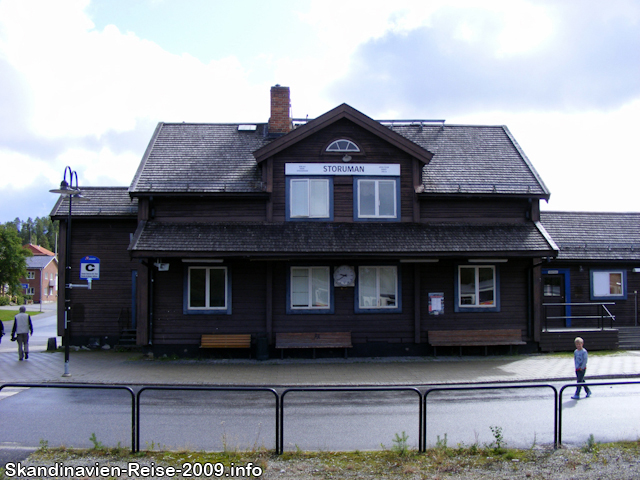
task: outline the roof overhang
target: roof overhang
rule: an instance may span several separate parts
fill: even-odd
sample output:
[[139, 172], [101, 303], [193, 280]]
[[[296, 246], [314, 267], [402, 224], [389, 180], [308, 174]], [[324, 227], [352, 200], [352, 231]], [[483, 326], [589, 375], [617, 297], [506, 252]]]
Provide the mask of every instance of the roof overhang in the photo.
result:
[[559, 252], [544, 230], [532, 222], [513, 224], [436, 224], [378, 223], [356, 223], [328, 224], [312, 222], [260, 223], [217, 223], [213, 224], [175, 223], [170, 224], [149, 221], [140, 223], [129, 248], [134, 258], [163, 257], [188, 258], [208, 257], [283, 258], [307, 258], [311, 256], [326, 258], [403, 258], [410, 259], [467, 257], [474, 258], [524, 258], [555, 257]]

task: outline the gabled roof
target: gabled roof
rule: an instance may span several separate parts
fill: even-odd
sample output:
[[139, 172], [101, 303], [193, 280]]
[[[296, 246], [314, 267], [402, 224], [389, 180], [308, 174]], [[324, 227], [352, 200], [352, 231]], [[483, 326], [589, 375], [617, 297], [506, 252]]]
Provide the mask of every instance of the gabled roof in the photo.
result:
[[32, 252], [33, 255], [36, 256], [40, 255], [55, 256], [55, 253], [43, 247], [38, 245], [29, 244], [24, 247], [25, 248]]
[[129, 189], [131, 194], [159, 193], [209, 193], [213, 194], [228, 193], [259, 193], [263, 191], [262, 178], [252, 153], [272, 140], [264, 136], [265, 124], [255, 124], [255, 130], [241, 130], [238, 124], [159, 123], [149, 144]]
[[58, 263], [54, 256], [42, 255], [35, 255], [26, 259], [27, 269], [42, 269], [49, 265], [52, 262]]
[[276, 255], [299, 256], [347, 256], [351, 258], [358, 255], [443, 257], [464, 255], [545, 256], [556, 256], [555, 247], [542, 230], [533, 222], [515, 224], [450, 224], [380, 223], [321, 223], [317, 222], [249, 223], [166, 223], [151, 221], [140, 224], [129, 249], [141, 256], [152, 255], [183, 256], [219, 255], [228, 256], [239, 255], [272, 256]]
[[129, 189], [131, 196], [160, 194], [171, 195], [215, 195], [236, 194], [257, 195], [265, 192], [259, 163], [337, 121], [347, 119], [366, 129], [423, 162], [423, 181], [421, 195], [512, 195], [549, 199], [550, 192], [506, 126], [483, 126], [436, 124], [418, 121], [411, 122], [381, 123], [370, 118], [346, 104], [342, 105], [274, 140], [267, 136], [266, 124], [251, 124], [251, 128], [240, 128], [243, 124], [219, 124], [159, 123]]
[[423, 167], [423, 193], [428, 194], [501, 194], [531, 196], [549, 199], [550, 193], [541, 178], [509, 131], [506, 126], [442, 125], [416, 123], [409, 125], [390, 125], [391, 129], [434, 153], [432, 161]]
[[[82, 187], [81, 192], [84, 200], [74, 198], [71, 206], [73, 216], [90, 216], [103, 217], [107, 216], [128, 217], [137, 218], [138, 206], [138, 200], [129, 196], [127, 187]], [[50, 215], [53, 219], [63, 219], [68, 216], [69, 208], [69, 201], [68, 196], [61, 195], [55, 205]]]
[[254, 156], [259, 163], [311, 135], [342, 119], [346, 119], [367, 130], [426, 164], [431, 160], [433, 154], [424, 147], [413, 142], [384, 126], [350, 106], [343, 103], [337, 107], [297, 128], [255, 151]]
[[565, 212], [543, 211], [541, 215], [541, 222], [558, 245], [560, 250], [557, 259], [583, 261], [594, 260], [615, 260], [640, 262], [640, 213], [584, 212]]

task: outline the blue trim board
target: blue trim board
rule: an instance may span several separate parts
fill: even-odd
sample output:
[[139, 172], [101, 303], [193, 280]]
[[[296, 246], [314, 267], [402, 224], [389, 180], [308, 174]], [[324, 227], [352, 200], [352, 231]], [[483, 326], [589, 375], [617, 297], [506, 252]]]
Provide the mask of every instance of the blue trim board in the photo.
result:
[[[557, 274], [564, 275], [565, 295], [565, 303], [571, 303], [570, 273], [570, 268], [557, 268], [555, 269], [543, 269], [542, 272], [543, 275], [552, 275]], [[570, 317], [572, 316], [572, 306], [565, 306], [565, 316]], [[571, 319], [567, 317], [565, 325], [567, 327], [571, 327]]]

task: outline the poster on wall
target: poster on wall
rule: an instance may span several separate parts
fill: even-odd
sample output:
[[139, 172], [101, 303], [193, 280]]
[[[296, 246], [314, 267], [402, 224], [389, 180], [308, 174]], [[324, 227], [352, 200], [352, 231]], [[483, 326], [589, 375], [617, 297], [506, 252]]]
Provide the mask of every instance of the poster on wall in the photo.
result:
[[438, 292], [440, 293], [429, 293], [429, 315], [440, 315], [444, 314], [444, 293]]

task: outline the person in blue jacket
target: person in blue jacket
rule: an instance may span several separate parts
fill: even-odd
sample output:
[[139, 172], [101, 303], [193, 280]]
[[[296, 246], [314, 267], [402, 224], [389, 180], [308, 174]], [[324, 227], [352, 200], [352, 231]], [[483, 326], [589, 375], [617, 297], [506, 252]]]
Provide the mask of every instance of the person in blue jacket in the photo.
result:
[[[585, 376], [588, 358], [588, 353], [584, 346], [584, 340], [580, 337], [576, 337], [575, 342], [576, 349], [574, 352], [574, 359], [576, 375], [578, 383], [585, 383], [584, 377]], [[571, 398], [576, 400], [580, 398], [581, 386], [578, 386], [575, 393]], [[591, 397], [591, 390], [585, 385], [586, 398]]]
[[31, 318], [26, 312], [26, 308], [20, 305], [19, 312], [15, 317], [12, 332], [12, 341], [17, 339], [18, 345], [18, 350], [19, 360], [28, 359], [29, 353], [29, 334], [33, 335], [33, 328]]

